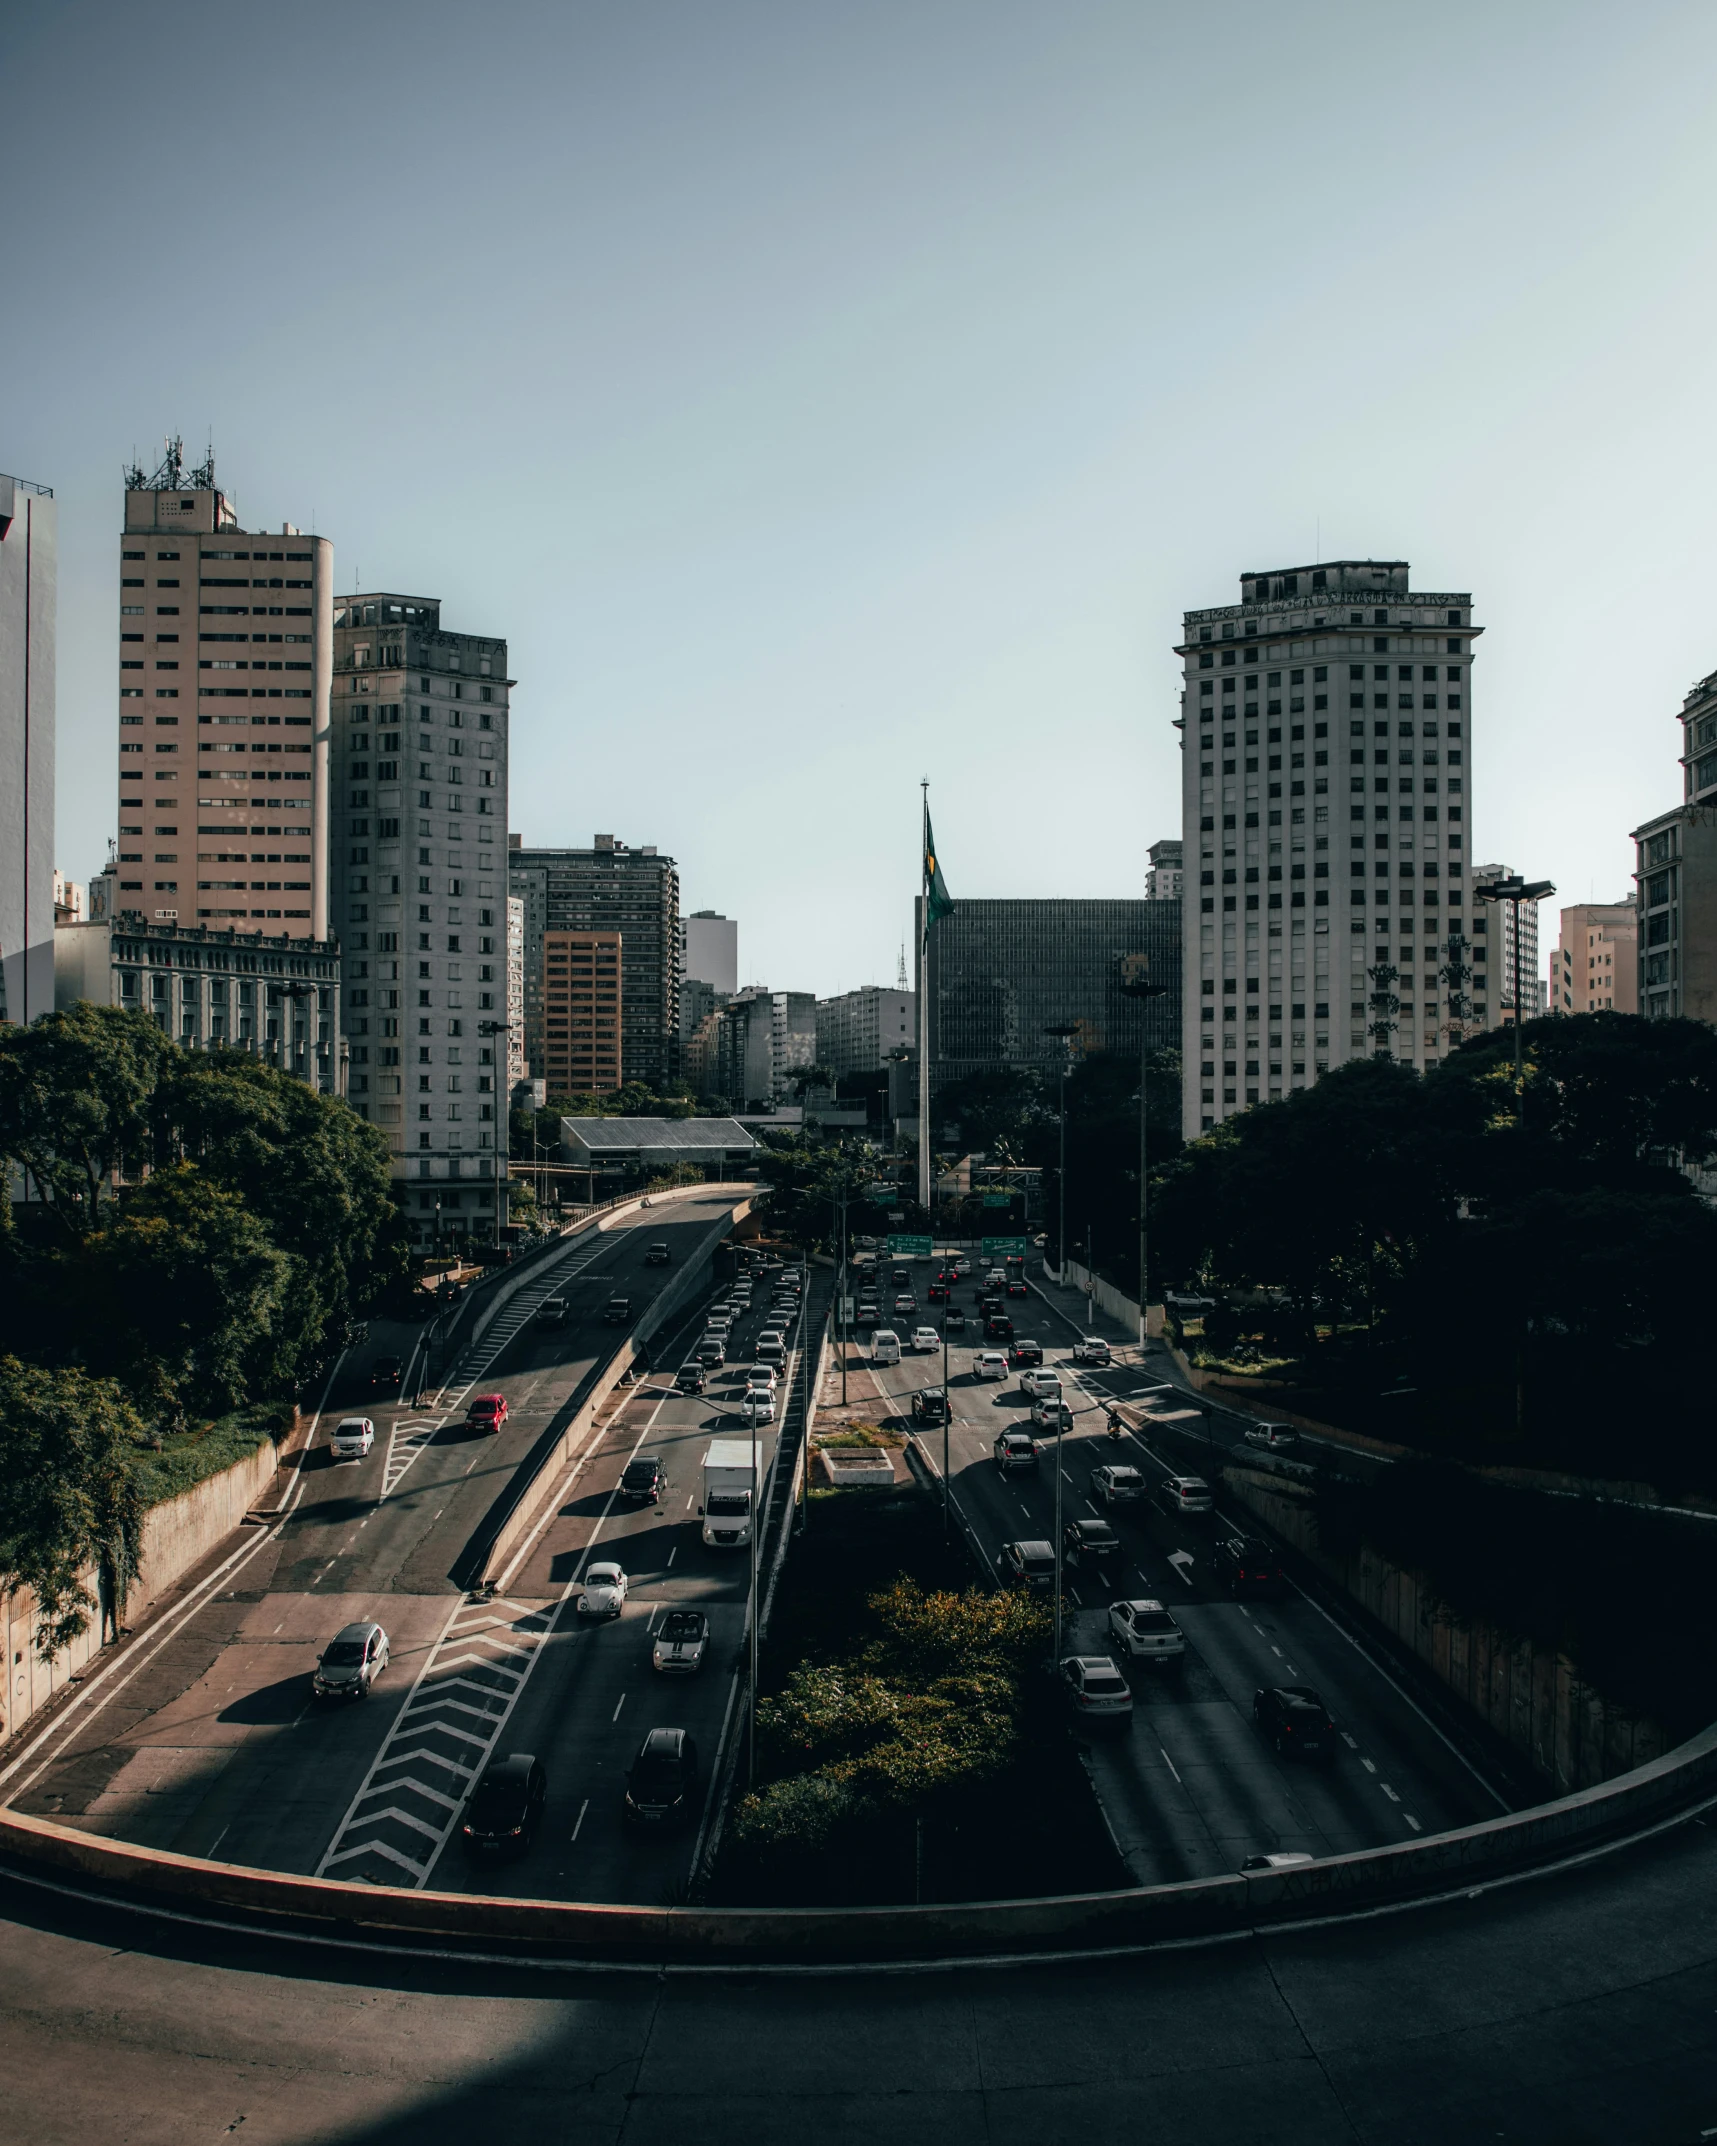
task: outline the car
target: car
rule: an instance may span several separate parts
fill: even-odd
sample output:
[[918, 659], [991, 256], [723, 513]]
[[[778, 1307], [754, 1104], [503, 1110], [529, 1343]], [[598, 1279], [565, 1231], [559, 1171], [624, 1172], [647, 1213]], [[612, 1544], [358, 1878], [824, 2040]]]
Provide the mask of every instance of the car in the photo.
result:
[[950, 1305], [944, 1316], [944, 1333], [963, 1333], [966, 1326], [966, 1316], [962, 1310], [955, 1306]]
[[751, 1386], [762, 1386], [772, 1393], [777, 1389], [778, 1375], [773, 1366], [765, 1365], [758, 1365], [749, 1373], [747, 1383]]
[[903, 1265], [896, 1264], [891, 1266], [889, 1273], [889, 1281], [891, 1286], [898, 1288], [910, 1286], [912, 1278], [909, 1269]]
[[1241, 1874], [1248, 1874], [1290, 1869], [1310, 1864], [1316, 1859], [1309, 1853], [1302, 1851], [1293, 1851], [1253, 1855], [1246, 1858], [1240, 1867]]
[[644, 1263], [647, 1267], [665, 1266], [671, 1263], [671, 1249], [666, 1243], [658, 1242], [651, 1244], [645, 1252]]
[[372, 1389], [377, 1391], [396, 1390], [401, 1386], [405, 1373], [405, 1367], [400, 1357], [391, 1355], [378, 1358], [372, 1366], [369, 1375], [369, 1383]]
[[946, 1302], [950, 1294], [949, 1283], [939, 1278], [932, 1278], [927, 1289], [927, 1300], [931, 1302]]
[[1109, 1508], [1137, 1502], [1145, 1495], [1146, 1483], [1141, 1471], [1132, 1466], [1106, 1464], [1093, 1470], [1090, 1480], [1091, 1495]]
[[967, 1278], [971, 1272], [971, 1262], [968, 1256], [958, 1254], [951, 1263], [951, 1273], [957, 1279]]
[[654, 1504], [659, 1502], [665, 1483], [664, 1471], [659, 1458], [641, 1455], [628, 1462], [619, 1480], [618, 1490], [620, 1497], [635, 1504]]
[[675, 1376], [675, 1388], [679, 1393], [688, 1395], [701, 1394], [707, 1389], [703, 1364], [693, 1360], [681, 1366]]
[[998, 1312], [991, 1315], [985, 1320], [984, 1331], [986, 1339], [1011, 1343], [1014, 1337], [1014, 1331], [1011, 1319], [1004, 1314]]
[[1277, 1558], [1265, 1544], [1255, 1538], [1230, 1535], [1218, 1541], [1213, 1555], [1217, 1573], [1235, 1597], [1246, 1595], [1273, 1598], [1285, 1593], [1286, 1581]]
[[876, 1324], [880, 1316], [879, 1307], [873, 1302], [861, 1301], [857, 1307], [855, 1318], [855, 1323], [861, 1326]]
[[487, 1765], [466, 1804], [460, 1823], [461, 1843], [469, 1856], [521, 1854], [530, 1848], [540, 1826], [546, 1802], [546, 1773], [539, 1759], [529, 1753], [511, 1753]]
[[1244, 1432], [1244, 1442], [1251, 1446], [1273, 1451], [1281, 1451], [1295, 1447], [1299, 1442], [1298, 1433], [1289, 1426], [1278, 1423], [1263, 1423], [1251, 1426]]
[[623, 1810], [628, 1823], [665, 1827], [689, 1818], [695, 1809], [698, 1766], [695, 1739], [683, 1728], [658, 1728], [650, 1730], [628, 1773]]
[[1043, 1396], [1033, 1401], [1031, 1409], [1031, 1419], [1034, 1425], [1051, 1434], [1070, 1432], [1074, 1426], [1074, 1412], [1068, 1404], [1058, 1397]]
[[1255, 1726], [1272, 1741], [1278, 1756], [1308, 1758], [1330, 1764], [1337, 1755], [1338, 1733], [1316, 1689], [1302, 1684], [1261, 1688], [1255, 1692], [1252, 1711]]
[[1036, 1470], [1039, 1457], [1036, 1443], [1029, 1433], [1018, 1429], [1008, 1429], [998, 1434], [993, 1445], [993, 1454], [998, 1467], [1004, 1475], [1027, 1469]]
[[725, 1364], [726, 1356], [724, 1343], [720, 1335], [706, 1335], [695, 1353], [697, 1362], [707, 1369], [718, 1368]]
[[491, 1435], [497, 1435], [507, 1419], [509, 1411], [505, 1396], [498, 1392], [475, 1397], [469, 1402], [465, 1421], [468, 1428]]
[[1110, 1603], [1107, 1618], [1110, 1639], [1132, 1657], [1167, 1664], [1179, 1662], [1186, 1652], [1185, 1634], [1171, 1613], [1155, 1598], [1136, 1598]]
[[534, 1318], [535, 1325], [545, 1328], [556, 1328], [566, 1324], [570, 1315], [570, 1305], [566, 1297], [552, 1296], [545, 1299], [537, 1308]]
[[623, 1325], [629, 1323], [632, 1315], [631, 1301], [629, 1297], [622, 1295], [610, 1296], [604, 1307], [602, 1315], [603, 1323], [610, 1325]]
[[709, 1618], [704, 1612], [693, 1609], [672, 1609], [665, 1616], [654, 1637], [651, 1663], [658, 1672], [666, 1674], [694, 1674], [703, 1667], [708, 1651], [711, 1627]]
[[1063, 1535], [1063, 1556], [1067, 1563], [1082, 1567], [1088, 1566], [1099, 1571], [1121, 1559], [1125, 1548], [1109, 1522], [1097, 1519], [1077, 1518], [1065, 1524]]
[[773, 1422], [775, 1414], [773, 1393], [767, 1388], [760, 1386], [748, 1386], [740, 1402], [740, 1409], [747, 1421], [754, 1424]]
[[890, 1328], [878, 1328], [872, 1338], [872, 1362], [884, 1365], [898, 1364], [901, 1359], [901, 1346], [898, 1334]]
[[913, 1330], [910, 1345], [915, 1353], [934, 1353], [942, 1347], [942, 1338], [935, 1328], [928, 1326], [919, 1326]]
[[1028, 1293], [1028, 1286], [1023, 1277], [1010, 1277], [1006, 1284], [1006, 1294], [1010, 1297], [1025, 1297]]
[[1005, 1290], [1007, 1277], [1003, 1268], [993, 1267], [986, 1272], [984, 1285], [986, 1289], [1001, 1292]]
[[1112, 1362], [1109, 1343], [1101, 1337], [1087, 1335], [1079, 1338], [1075, 1343], [1072, 1354], [1074, 1363], [1107, 1366]]
[[1208, 1484], [1204, 1479], [1192, 1476], [1173, 1476], [1164, 1478], [1157, 1486], [1156, 1497], [1162, 1510], [1172, 1516], [1179, 1517], [1209, 1513], [1213, 1507], [1212, 1495]]
[[339, 1422], [332, 1431], [329, 1443], [332, 1457], [337, 1460], [360, 1459], [368, 1455], [373, 1446], [375, 1434], [373, 1422], [368, 1417], [349, 1417]]
[[1043, 1362], [1042, 1346], [1034, 1338], [1023, 1336], [1012, 1337], [1010, 1323], [1009, 1362], [1015, 1369], [1041, 1366]]
[[1166, 1307], [1180, 1315], [1200, 1314], [1216, 1309], [1216, 1299], [1194, 1293], [1166, 1292], [1164, 1300]]
[[913, 1422], [937, 1425], [948, 1421], [947, 1396], [941, 1388], [927, 1388], [913, 1393], [911, 1400], [911, 1414]]
[[587, 1565], [576, 1603], [576, 1612], [580, 1617], [613, 1619], [622, 1616], [628, 1590], [628, 1576], [617, 1563], [602, 1562]]
[[1056, 1559], [1053, 1543], [1038, 1539], [1003, 1543], [998, 1563], [1004, 1579], [1014, 1585], [1037, 1591], [1050, 1591], [1055, 1587]]
[[1125, 1679], [1111, 1658], [1103, 1655], [1065, 1658], [1059, 1666], [1060, 1679], [1069, 1702], [1081, 1719], [1124, 1724], [1130, 1720], [1133, 1709], [1133, 1695]]
[[[1041, 1351], [1036, 1365], [1028, 1357], [1018, 1379], [1018, 1391], [1031, 1399], [1059, 1396], [1062, 1390], [1062, 1380], [1055, 1370], [1041, 1368]], [[1015, 1360], [1015, 1352], [1010, 1350], [1010, 1361]]]
[[1001, 1310], [1006, 1299], [1000, 1291], [980, 1293], [978, 1309], [981, 1316], [986, 1317]]
[[759, 1338], [754, 1348], [754, 1359], [759, 1362], [770, 1362], [784, 1359], [785, 1347], [783, 1337], [778, 1333], [765, 1331]]
[[716, 1332], [725, 1336], [734, 1323], [735, 1315], [731, 1309], [724, 1305], [710, 1307], [706, 1314], [706, 1330]]
[[1007, 1372], [1007, 1362], [1005, 1354], [999, 1350], [991, 1349], [974, 1352], [972, 1370], [975, 1379], [1005, 1382]]
[[320, 1698], [367, 1699], [376, 1678], [385, 1671], [391, 1655], [386, 1630], [373, 1621], [349, 1623], [338, 1632], [319, 1657], [312, 1681], [313, 1695]]
[[916, 1310], [917, 1301], [915, 1294], [910, 1291], [901, 1291], [894, 1296], [892, 1309], [896, 1314], [907, 1315]]

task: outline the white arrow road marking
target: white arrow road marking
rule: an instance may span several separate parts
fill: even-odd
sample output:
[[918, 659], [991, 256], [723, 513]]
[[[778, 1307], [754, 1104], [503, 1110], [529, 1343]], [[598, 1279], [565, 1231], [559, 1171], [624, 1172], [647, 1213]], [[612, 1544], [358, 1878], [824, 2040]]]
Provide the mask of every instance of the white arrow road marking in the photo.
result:
[[1190, 1569], [1194, 1561], [1191, 1555], [1182, 1549], [1169, 1554], [1167, 1561], [1189, 1587], [1194, 1585]]

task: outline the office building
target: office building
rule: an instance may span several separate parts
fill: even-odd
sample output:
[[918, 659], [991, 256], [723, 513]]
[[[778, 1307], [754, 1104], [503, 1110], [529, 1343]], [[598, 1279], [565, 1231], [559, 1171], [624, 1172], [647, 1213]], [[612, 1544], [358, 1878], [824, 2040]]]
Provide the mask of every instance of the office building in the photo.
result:
[[751, 984], [706, 1018], [693, 1041], [690, 1062], [698, 1093], [726, 1098], [736, 1109], [768, 1111], [795, 1096], [795, 1077], [817, 1063], [817, 1008], [813, 993], [775, 991]]
[[912, 991], [870, 986], [816, 1002], [816, 1062], [837, 1076], [884, 1070], [892, 1052], [916, 1047], [916, 996]]
[[[928, 936], [928, 1032], [932, 1094], [939, 1097], [946, 1085], [972, 1074], [1001, 1069], [1054, 1073], [1063, 1063], [1064, 1043], [1047, 1029], [1071, 1026], [1077, 1054], [1118, 1053], [1137, 1058], [1142, 1047], [1172, 1046], [1178, 1030], [1180, 905], [1172, 900], [970, 899], [962, 896]], [[1166, 997], [1143, 1002], [1125, 995], [1120, 986], [1136, 974], [1166, 986]]]
[[153, 475], [136, 466], [127, 473], [121, 548], [117, 904], [154, 922], [202, 923], [215, 930], [244, 924], [289, 937], [322, 940], [329, 936], [328, 769], [333, 565], [331, 544], [284, 523], [278, 533], [246, 530], [215, 481], [213, 454], [188, 474], [176, 439]]
[[1150, 845], [1148, 852], [1149, 868], [1146, 879], [1146, 897], [1155, 900], [1180, 900], [1183, 892], [1183, 842], [1177, 839], [1164, 839]]
[[505, 861], [510, 680], [505, 639], [444, 629], [439, 599], [372, 591], [341, 598], [333, 616], [331, 906], [334, 932], [343, 949], [344, 1017], [350, 1053], [349, 1100], [388, 1135], [402, 1208], [420, 1242], [453, 1235], [488, 1240], [506, 1220], [507, 931]]
[[540, 994], [543, 1011], [546, 1092], [555, 1097], [612, 1092], [623, 1084], [620, 1008], [624, 968], [622, 938], [618, 932], [548, 930], [544, 935], [544, 970]]
[[1551, 954], [1548, 984], [1548, 1011], [1555, 1016], [1601, 1011], [1638, 1012], [1638, 935], [1636, 906], [1632, 900], [1621, 903], [1572, 905], [1561, 910], [1558, 941]]
[[700, 910], [682, 918], [680, 930], [682, 982], [687, 979], [710, 986], [720, 998], [731, 997], [738, 987], [737, 922], [710, 910]]
[[23, 479], [0, 475], [0, 1021], [27, 1024], [54, 1007], [55, 866], [54, 862], [57, 554], [57, 507], [51, 490]]
[[680, 1039], [682, 1072], [689, 1072], [691, 1046], [704, 1023], [731, 995], [702, 980], [681, 976], [679, 987], [678, 1016], [678, 1034]]
[[1186, 612], [1181, 645], [1184, 851], [1182, 1038], [1185, 1134], [1192, 1138], [1242, 1109], [1301, 1089], [1345, 1059], [1382, 1052], [1424, 1068], [1471, 1025], [1450, 1017], [1441, 972], [1451, 932], [1471, 943], [1475, 1000], [1491, 927], [1470, 893], [1472, 651], [1477, 634], [1467, 593], [1412, 591], [1408, 563], [1365, 560], [1242, 575], [1239, 603]]
[[115, 917], [60, 924], [55, 933], [55, 1004], [64, 1009], [83, 1001], [145, 1013], [162, 1032], [186, 1049], [225, 1048], [261, 1057], [330, 1095], [341, 1093], [340, 1010], [340, 949], [334, 942], [236, 926], [216, 928], [149, 919], [138, 912], [122, 912]]
[[530, 1077], [546, 1079], [546, 1012], [542, 992], [544, 942], [549, 931], [618, 933], [622, 943], [621, 1055], [626, 1077], [659, 1093], [672, 1087], [680, 1072], [679, 999], [680, 926], [678, 873], [673, 860], [660, 855], [654, 845], [633, 848], [611, 835], [598, 834], [590, 850], [526, 848], [518, 836], [509, 837], [509, 891], [524, 903], [525, 1043]]
[[1691, 686], [1680, 710], [1683, 803], [1633, 831], [1636, 853], [1638, 1009], [1650, 1018], [1684, 1016], [1717, 1022], [1717, 671]]
[[[1515, 1018], [1516, 996], [1516, 908], [1518, 912], [1520, 1000], [1528, 1021], [1547, 1009], [1549, 999], [1540, 974], [1538, 902], [1482, 904], [1496, 920], [1489, 928], [1491, 993], [1489, 1018], [1476, 1021], [1476, 1027], [1511, 1025]], [[1514, 876], [1513, 868], [1502, 864], [1474, 865], [1472, 877], [1475, 888]]]
[[506, 1038], [509, 1093], [528, 1076], [524, 1037], [524, 904], [520, 898], [509, 895], [507, 899], [507, 959]]

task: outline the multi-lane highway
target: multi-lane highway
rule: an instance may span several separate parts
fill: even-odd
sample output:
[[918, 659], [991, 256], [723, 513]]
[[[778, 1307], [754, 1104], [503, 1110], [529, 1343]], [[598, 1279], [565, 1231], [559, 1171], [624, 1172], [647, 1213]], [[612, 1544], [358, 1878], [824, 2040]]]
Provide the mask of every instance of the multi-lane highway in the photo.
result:
[[[1135, 1883], [1159, 1883], [1234, 1871], [1251, 1855], [1299, 1851], [1319, 1856], [1392, 1843], [1495, 1816], [1508, 1804], [1385, 1669], [1292, 1585], [1279, 1600], [1234, 1599], [1211, 1555], [1218, 1535], [1246, 1532], [1246, 1516], [1218, 1499], [1215, 1515], [1172, 1515], [1151, 1499], [1107, 1511], [1093, 1498], [1092, 1470], [1115, 1461], [1138, 1467], [1152, 1487], [1169, 1475], [1197, 1472], [1184, 1444], [1166, 1442], [1176, 1421], [1204, 1426], [1176, 1392], [1138, 1406], [1141, 1396], [1164, 1385], [1129, 1351], [1108, 1370], [1073, 1363], [1074, 1326], [1037, 1289], [1007, 1305], [1020, 1335], [1037, 1339], [1075, 1414], [1060, 1451], [1062, 1519], [1108, 1518], [1123, 1539], [1123, 1559], [1112, 1572], [1068, 1571], [1062, 1655], [1113, 1655], [1135, 1694], [1132, 1724], [1087, 1735], [1087, 1764], [1118, 1848]], [[958, 1285], [953, 1302], [967, 1314], [967, 1331], [948, 1354], [952, 1493], [981, 1559], [999, 1573], [1005, 1543], [1055, 1539], [1055, 1442], [1040, 1432], [1037, 1469], [1003, 1474], [992, 1453], [999, 1431], [1032, 1427], [1017, 1369], [1000, 1385], [975, 1379], [977, 1282]], [[1282, 1759], [1252, 1723], [1254, 1692], [1281, 1683], [1314, 1686], [1337, 1722], [1339, 1757], [1330, 1768]], [[1187, 1646], [1179, 1664], [1158, 1669], [1117, 1651], [1108, 1630], [1108, 1604], [1133, 1597], [1159, 1600], [1181, 1626]], [[942, 1355], [906, 1355], [898, 1366], [878, 1366], [855, 1344], [852, 1360], [889, 1410], [906, 1418], [913, 1389], [942, 1383]], [[1219, 1422], [1211, 1427], [1211, 1476], [1241, 1431]], [[1121, 1400], [1132, 1423], [1119, 1442], [1107, 1435], [1106, 1403]], [[944, 1440], [938, 1428], [919, 1439], [926, 1467], [940, 1473]], [[892, 1322], [906, 1331], [922, 1316], [939, 1325], [940, 1305]]]
[[[699, 1463], [712, 1428], [749, 1436], [736, 1417], [743, 1366], [716, 1375], [706, 1396], [673, 1396], [670, 1374], [702, 1326], [708, 1287], [674, 1312], [650, 1353], [667, 1374], [620, 1391], [595, 1426], [563, 1495], [503, 1570], [492, 1600], [465, 1591], [471, 1550], [517, 1471], [619, 1337], [601, 1316], [611, 1294], [629, 1295], [635, 1318], [723, 1235], [734, 1198], [726, 1192], [660, 1203], [577, 1238], [533, 1274], [460, 1363], [432, 1411], [371, 1393], [367, 1352], [343, 1363], [314, 1443], [284, 1492], [290, 1511], [188, 1616], [167, 1621], [93, 1703], [48, 1734], [9, 1786], [15, 1805], [148, 1845], [272, 1868], [407, 1885], [470, 1883], [452, 1841], [464, 1794], [490, 1756], [523, 1748], [545, 1759], [551, 1781], [545, 1826], [529, 1863], [481, 1873], [482, 1886], [654, 1901], [684, 1877], [696, 1831], [641, 1847], [622, 1838], [619, 1807], [623, 1769], [649, 1725], [692, 1727], [708, 1770], [721, 1735], [743, 1615], [748, 1559], [703, 1547], [695, 1507]], [[343, 1626], [367, 1619], [387, 1630], [392, 1659], [368, 1701], [331, 1705], [311, 1695], [316, 1655]], [[673, 1601], [706, 1608], [715, 1628], [705, 1671], [670, 1683], [648, 1669], [650, 1624]], [[573, 1597], [591, 1552], [621, 1560], [633, 1580], [624, 1616], [601, 1629], [581, 1627]], [[667, 1483], [659, 1507], [625, 1506], [615, 1492], [621, 1467], [637, 1451], [662, 1458]], [[331, 1424], [352, 1411], [372, 1417], [377, 1439], [367, 1458], [336, 1462], [327, 1446]], [[468, 1430], [463, 1416], [472, 1391], [503, 1393], [510, 1411], [498, 1437]], [[568, 1323], [544, 1329], [532, 1314], [551, 1293], [570, 1301]], [[653, 1244], [670, 1247], [668, 1266], [646, 1263]]]

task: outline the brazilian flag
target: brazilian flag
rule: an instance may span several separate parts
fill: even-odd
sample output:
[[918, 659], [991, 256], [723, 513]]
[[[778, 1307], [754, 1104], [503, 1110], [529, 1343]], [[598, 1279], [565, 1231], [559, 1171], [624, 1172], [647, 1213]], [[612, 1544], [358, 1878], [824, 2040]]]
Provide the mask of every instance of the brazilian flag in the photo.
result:
[[926, 902], [926, 926], [933, 925], [952, 913], [955, 905], [948, 891], [939, 864], [929, 817], [926, 810], [924, 841], [924, 882]]

